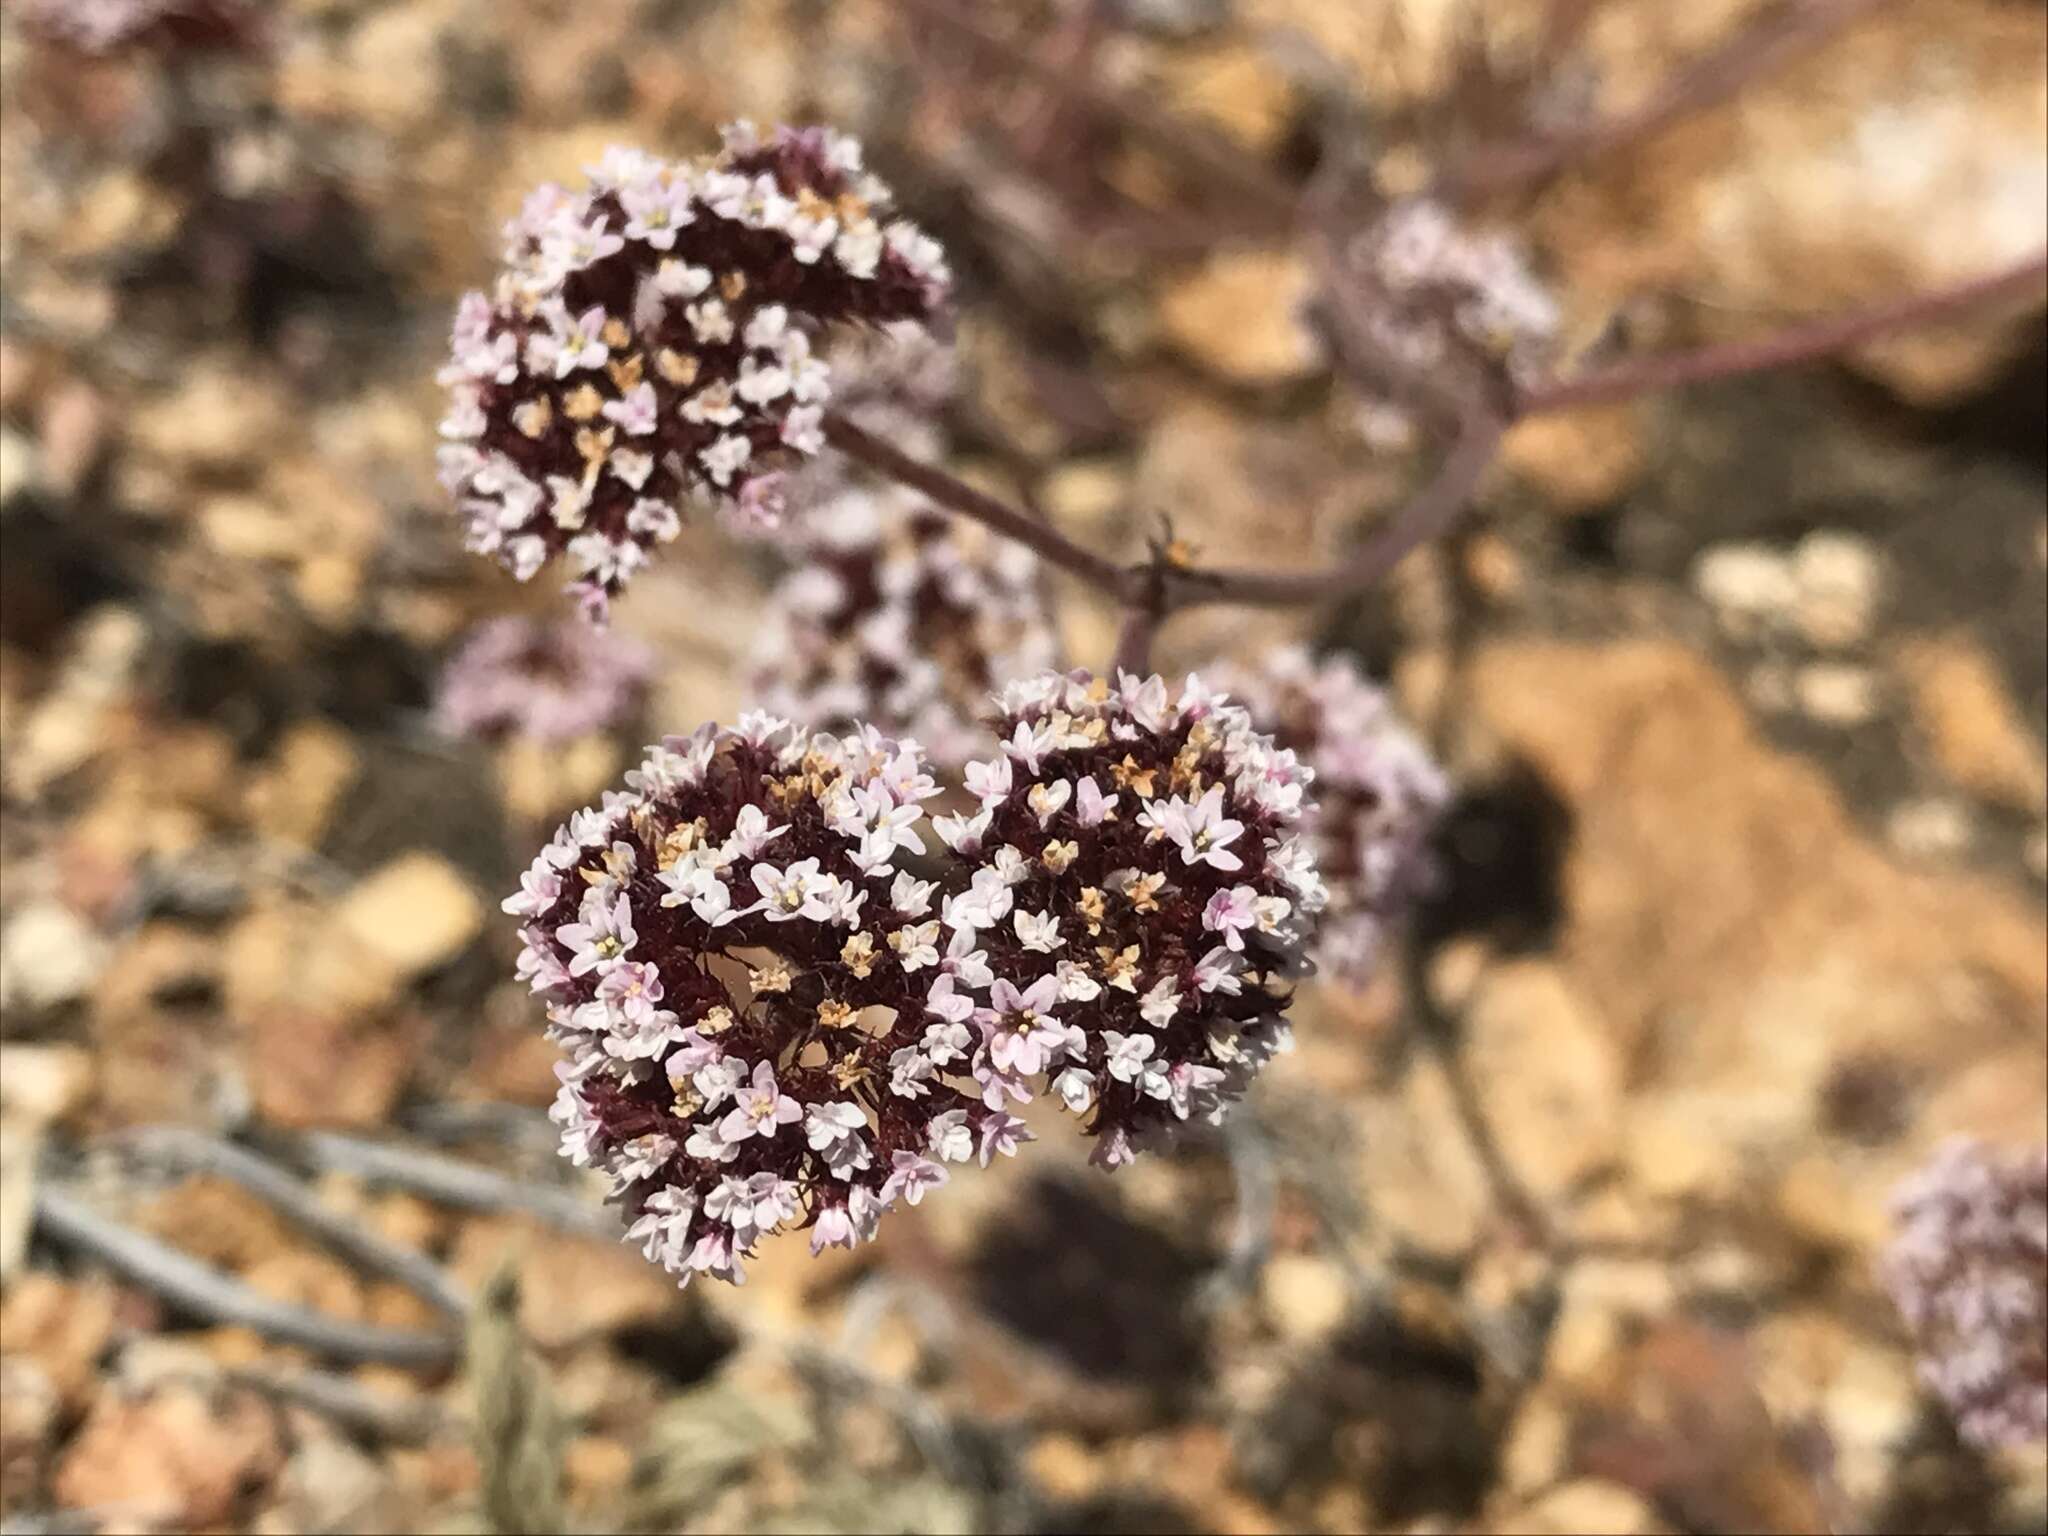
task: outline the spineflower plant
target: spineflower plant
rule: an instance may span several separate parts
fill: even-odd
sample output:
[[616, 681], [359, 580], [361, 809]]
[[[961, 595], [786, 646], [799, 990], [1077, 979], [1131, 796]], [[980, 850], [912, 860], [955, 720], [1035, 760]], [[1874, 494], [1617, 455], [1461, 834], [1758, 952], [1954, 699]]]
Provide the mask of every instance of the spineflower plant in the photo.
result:
[[1322, 892], [1298, 828], [1308, 771], [1196, 678], [1172, 694], [1162, 679], [1049, 673], [1005, 689], [1001, 746], [965, 775], [979, 809], [927, 818], [925, 804], [940, 792], [919, 748], [865, 727], [831, 736], [761, 712], [662, 742], [601, 805], [577, 813], [542, 851], [505, 907], [523, 920], [519, 973], [545, 1001], [551, 1034], [566, 1052], [554, 1115], [570, 1159], [608, 1172], [647, 1256], [686, 1282], [699, 1272], [737, 1282], [758, 1240], [785, 1227], [808, 1227], [813, 1251], [872, 1239], [881, 1215], [947, 1183], [950, 1165], [1014, 1154], [1032, 1135], [1012, 1108], [1049, 1092], [1097, 1141], [1096, 1161], [1115, 1168], [1196, 1120], [1216, 1121], [1287, 1037], [1283, 1011]]
[[[1364, 394], [1449, 443], [1431, 479], [1329, 570], [1201, 567], [1163, 538], [1146, 560], [1123, 564], [939, 467], [952, 365], [936, 331], [950, 282], [940, 247], [902, 218], [850, 139], [816, 127], [759, 133], [741, 124], [713, 156], [682, 163], [614, 148], [579, 192], [543, 187], [510, 224], [496, 285], [463, 299], [454, 327], [441, 469], [476, 549], [525, 578], [559, 564], [586, 619], [597, 620], [696, 504], [785, 557], [738, 724], [663, 738], [618, 789], [568, 820], [503, 905], [521, 924], [519, 964], [564, 1055], [554, 1115], [569, 1159], [604, 1171], [644, 1253], [685, 1282], [700, 1273], [736, 1282], [763, 1238], [806, 1229], [813, 1251], [869, 1241], [882, 1216], [1031, 1141], [1029, 1106], [1072, 1113], [1108, 1169], [1224, 1116], [1287, 1039], [1290, 993], [1317, 964], [1346, 985], [1364, 982], [1391, 925], [1427, 879], [1426, 835], [1450, 794], [1442, 772], [1355, 667], [1291, 652], [1171, 686], [1147, 662], [1156, 628], [1196, 604], [1307, 605], [1358, 595], [1460, 515], [1517, 418], [1803, 360], [2040, 286], [2043, 261], [1777, 337], [1551, 376], [1560, 310], [1507, 239], [1474, 234], [1455, 203], [1459, 178], [1346, 226], [1240, 165], [1226, 179], [1312, 237], [1340, 366]], [[1987, 1375], [1980, 1322], [2021, 1306], [1967, 1251], [2002, 1265], [2013, 1244], [1977, 1242], [1989, 1192], [1917, 1196], [1908, 1220], [1931, 1235], [1898, 1261], [1903, 1306], [1943, 1364], [1939, 1385], [1986, 1436], [2037, 1413]], [[1058, 670], [1041, 576], [1050, 569], [1098, 590], [1126, 613], [1106, 675]], [[538, 732], [555, 715], [492, 683], [487, 728]], [[618, 666], [557, 636], [548, 641], [596, 703]], [[2022, 1242], [2037, 1245], [2038, 1195], [2021, 1192]], [[517, 650], [509, 630], [478, 651], [495, 669]]]

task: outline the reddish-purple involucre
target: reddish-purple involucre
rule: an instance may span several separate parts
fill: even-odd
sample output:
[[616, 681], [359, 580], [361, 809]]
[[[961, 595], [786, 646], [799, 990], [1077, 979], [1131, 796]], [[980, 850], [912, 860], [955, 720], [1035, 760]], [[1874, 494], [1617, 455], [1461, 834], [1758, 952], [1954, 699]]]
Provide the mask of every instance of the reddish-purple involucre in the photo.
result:
[[813, 734], [764, 713], [664, 741], [602, 806], [577, 813], [540, 855], [504, 908], [523, 920], [519, 972], [546, 1001], [551, 1034], [569, 1055], [554, 1114], [571, 1160], [607, 1169], [647, 1254], [686, 1281], [699, 1271], [735, 1281], [758, 1239], [784, 1226], [809, 1226], [814, 1249], [870, 1239], [883, 1212], [947, 1182], [946, 1164], [1011, 1154], [1031, 1135], [1008, 1107], [1049, 1089], [1100, 1138], [1096, 1161], [1114, 1168], [1192, 1119], [1216, 1120], [1287, 1037], [1283, 1014], [1321, 888], [1297, 830], [1308, 772], [1193, 677], [1176, 698], [1158, 677], [1106, 683], [1056, 672], [1006, 690], [1001, 752], [965, 772], [981, 810], [924, 821], [923, 802], [939, 792], [919, 750], [863, 726], [844, 736]]
[[1113, 1169], [1194, 1119], [1218, 1121], [1268, 1058], [1289, 1042], [1284, 1012], [1323, 893], [1307, 843], [1298, 836], [1309, 773], [1293, 755], [1253, 729], [1247, 713], [1191, 676], [1176, 694], [1161, 678], [1121, 675], [1115, 685], [1080, 672], [1013, 684], [1001, 694], [1000, 753], [966, 768], [967, 789], [982, 802], [978, 814], [934, 822], [950, 847], [978, 862], [969, 885], [946, 908], [951, 920], [977, 929], [997, 978], [976, 1018], [983, 1037], [973, 1065], [989, 1104], [1030, 1097], [1029, 1084], [1040, 1078], [1098, 1141], [1094, 1161]]
[[736, 507], [743, 520], [773, 520], [778, 467], [820, 447], [829, 370], [813, 351], [815, 335], [836, 324], [928, 321], [944, 297], [949, 277], [936, 243], [891, 213], [888, 188], [862, 170], [858, 144], [824, 129], [781, 129], [764, 139], [742, 124], [727, 131], [722, 153], [703, 162], [671, 163], [626, 148], [609, 151], [581, 194], [543, 186], [508, 227], [504, 269], [492, 294], [469, 294], [458, 309], [444, 381], [451, 391], [442, 474], [468, 520], [468, 543], [527, 580], [552, 559], [565, 561], [584, 605], [597, 615], [657, 546], [675, 537], [686, 499], [702, 494]]
[[922, 803], [937, 791], [918, 752], [865, 729], [842, 738], [808, 734], [775, 717], [748, 715], [737, 728], [669, 738], [598, 808], [577, 813], [539, 857], [506, 909], [524, 918], [520, 972], [547, 1001], [552, 1034], [568, 1054], [555, 1114], [571, 1159], [608, 1170], [647, 1255], [686, 1282], [699, 1271], [736, 1282], [758, 1239], [788, 1225], [810, 1228], [813, 1249], [869, 1240], [885, 1210], [947, 1182], [946, 1163], [1013, 1152], [1027, 1135], [1020, 1122], [955, 1084], [973, 1049], [972, 1018], [993, 977], [974, 935], [936, 912], [937, 888], [900, 865], [925, 850]]

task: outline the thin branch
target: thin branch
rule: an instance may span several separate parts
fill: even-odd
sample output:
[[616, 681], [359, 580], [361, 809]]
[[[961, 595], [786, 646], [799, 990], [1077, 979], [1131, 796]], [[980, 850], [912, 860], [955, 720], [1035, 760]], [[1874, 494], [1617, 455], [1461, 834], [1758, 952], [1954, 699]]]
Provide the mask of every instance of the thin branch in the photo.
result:
[[1555, 135], [1476, 149], [1449, 167], [1438, 180], [1436, 192], [1449, 199], [1467, 202], [1540, 183], [1573, 164], [1653, 136], [1674, 123], [1728, 100], [1749, 84], [1806, 53], [1889, 0], [1808, 0], [1786, 6], [1781, 14], [1743, 29], [1730, 41], [1676, 72], [1642, 104], [1610, 118], [1592, 120]]
[[1050, 564], [1079, 577], [1111, 596], [1121, 598], [1128, 592], [1128, 574], [1123, 567], [1071, 541], [1051, 525], [905, 453], [841, 416], [828, 414], [824, 427], [826, 439], [850, 458], [920, 492], [939, 505], [969, 517], [1032, 549]]
[[417, 1446], [459, 1432], [461, 1425], [442, 1405], [429, 1398], [409, 1398], [369, 1388], [348, 1376], [321, 1370], [287, 1371], [248, 1366], [228, 1369], [227, 1379], [273, 1399], [312, 1410], [354, 1434], [392, 1445]]
[[120, 1144], [128, 1154], [188, 1171], [209, 1173], [237, 1183], [330, 1249], [376, 1274], [404, 1286], [448, 1317], [461, 1318], [468, 1309], [467, 1298], [438, 1265], [422, 1254], [388, 1240], [328, 1208], [309, 1187], [263, 1157], [222, 1139], [180, 1127], [155, 1127], [122, 1138]]
[[901, 0], [905, 10], [941, 26], [1001, 66], [1023, 74], [1095, 118], [1118, 124], [1154, 151], [1253, 204], [1268, 217], [1291, 221], [1296, 207], [1296, 195], [1287, 184], [1252, 157], [1214, 134], [1169, 113], [1157, 111], [1134, 97], [1102, 90], [1077, 72], [1041, 58], [984, 25], [974, 13], [950, 0]]
[[2048, 250], [2009, 268], [1936, 291], [1916, 294], [1848, 314], [1821, 319], [1758, 338], [1735, 341], [1686, 352], [1628, 360], [1589, 373], [1536, 387], [1520, 400], [1517, 413], [1523, 416], [1624, 399], [1722, 378], [1801, 364], [1826, 358], [1896, 332], [1936, 323], [1976, 308], [2031, 296], [2048, 280]]
[[1142, 677], [1150, 673], [1150, 653], [1151, 643], [1161, 618], [1157, 607], [1150, 604], [1128, 609], [1119, 631], [1109, 670], [1111, 674], [1126, 672]]
[[345, 1173], [372, 1185], [402, 1189], [436, 1203], [459, 1209], [491, 1212], [512, 1211], [530, 1214], [556, 1228], [576, 1235], [617, 1239], [622, 1227], [614, 1211], [566, 1191], [520, 1179], [443, 1154], [326, 1132], [310, 1132], [303, 1137], [299, 1146], [309, 1162], [324, 1170]]
[[44, 1235], [78, 1250], [185, 1311], [214, 1323], [245, 1327], [274, 1342], [301, 1347], [332, 1359], [416, 1367], [441, 1366], [453, 1359], [459, 1346], [456, 1337], [340, 1320], [267, 1297], [158, 1240], [112, 1220], [69, 1195], [45, 1188], [36, 1195], [35, 1223]]
[[1353, 556], [1327, 571], [1291, 572], [1249, 568], [1185, 569], [1172, 572], [1167, 593], [1169, 609], [1222, 601], [1251, 605], [1280, 606], [1321, 602], [1353, 595], [1378, 583], [1417, 546], [1446, 532], [1465, 509], [1481, 477], [1495, 457], [1505, 424], [1491, 415], [1474, 414], [1432, 481], [1379, 528]]

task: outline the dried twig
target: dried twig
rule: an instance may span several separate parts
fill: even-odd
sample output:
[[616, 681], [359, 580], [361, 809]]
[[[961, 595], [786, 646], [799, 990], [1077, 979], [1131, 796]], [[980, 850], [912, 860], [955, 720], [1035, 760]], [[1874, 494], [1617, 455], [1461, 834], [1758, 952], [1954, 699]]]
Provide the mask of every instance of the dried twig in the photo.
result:
[[1784, 6], [1779, 15], [1745, 28], [1727, 43], [1676, 72], [1636, 108], [1605, 119], [1593, 119], [1562, 133], [1475, 149], [1440, 175], [1436, 191], [1450, 199], [1467, 201], [1535, 185], [1576, 163], [1651, 137], [1676, 122], [1724, 102], [1746, 86], [1804, 54], [1889, 0], [1804, 0]]
[[1246, 568], [1176, 570], [1168, 584], [1165, 607], [1169, 611], [1208, 602], [1279, 606], [1333, 601], [1375, 586], [1415, 547], [1445, 532], [1465, 509], [1476, 486], [1495, 456], [1506, 423], [1481, 413], [1467, 420], [1462, 435], [1430, 483], [1387, 521], [1354, 554], [1330, 569], [1300, 573]]
[[542, 1536], [565, 1529], [562, 1495], [563, 1424], [546, 1371], [528, 1347], [519, 1326], [520, 1289], [517, 1268], [509, 1259], [502, 1261], [484, 1286], [466, 1332], [465, 1360], [475, 1401], [476, 1445], [480, 1464], [484, 1512], [492, 1530], [506, 1536]]
[[251, 1366], [228, 1369], [226, 1379], [281, 1402], [307, 1408], [356, 1435], [390, 1445], [419, 1446], [459, 1431], [458, 1420], [431, 1398], [407, 1398], [369, 1388], [347, 1376], [319, 1370], [283, 1371]]
[[527, 1213], [559, 1229], [581, 1236], [618, 1238], [621, 1228], [615, 1213], [570, 1192], [526, 1181], [440, 1153], [370, 1141], [333, 1132], [310, 1132], [298, 1144], [309, 1162], [325, 1170], [349, 1174], [371, 1185], [401, 1189], [446, 1206], [479, 1211]]
[[1718, 379], [1801, 364], [1834, 356], [1885, 336], [1950, 319], [1974, 309], [2024, 299], [2037, 293], [2048, 278], [2048, 251], [2002, 270], [1934, 291], [1914, 294], [1846, 314], [1812, 321], [1776, 333], [1683, 352], [1622, 361], [1593, 372], [1540, 385], [1524, 395], [1518, 405], [1518, 415], [1530, 415], [1623, 399]]
[[842, 416], [828, 415], [825, 424], [826, 439], [849, 457], [929, 497], [936, 504], [979, 521], [992, 530], [1030, 548], [1049, 563], [1114, 596], [1123, 597], [1131, 578], [1120, 565], [1073, 542], [1052, 525], [905, 453]]
[[274, 1342], [302, 1347], [329, 1358], [419, 1367], [443, 1365], [453, 1358], [458, 1343], [453, 1336], [343, 1321], [267, 1297], [157, 1240], [106, 1217], [70, 1195], [47, 1189], [37, 1192], [36, 1226], [45, 1236], [79, 1250], [182, 1309], [214, 1323], [245, 1327]]
[[943, 28], [1001, 66], [1027, 76], [1094, 118], [1116, 123], [1154, 151], [1179, 164], [1201, 180], [1224, 188], [1258, 209], [1264, 217], [1292, 221], [1296, 196], [1285, 182], [1252, 157], [1199, 126], [1155, 110], [1138, 98], [1103, 90], [1073, 70], [1040, 58], [980, 22], [981, 8], [957, 5], [951, 0], [901, 0], [906, 10]]
[[384, 1238], [324, 1205], [312, 1189], [263, 1157], [225, 1140], [182, 1127], [153, 1127], [122, 1138], [120, 1144], [127, 1154], [188, 1171], [209, 1173], [233, 1181], [275, 1209], [290, 1222], [342, 1256], [376, 1274], [405, 1286], [446, 1316], [460, 1319], [468, 1309], [467, 1298], [439, 1266], [422, 1254]]

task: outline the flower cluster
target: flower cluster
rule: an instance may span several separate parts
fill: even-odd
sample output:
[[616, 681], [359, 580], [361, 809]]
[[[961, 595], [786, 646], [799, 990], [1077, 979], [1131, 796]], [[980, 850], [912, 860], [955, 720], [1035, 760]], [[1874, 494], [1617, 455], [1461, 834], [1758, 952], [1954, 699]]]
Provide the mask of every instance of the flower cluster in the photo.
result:
[[1359, 415], [1359, 432], [1374, 448], [1404, 448], [1412, 439], [1415, 425], [1405, 404], [1403, 379], [1466, 375], [1475, 388], [1484, 386], [1473, 367], [1523, 383], [1537, 376], [1551, 363], [1562, 321], [1558, 306], [1509, 236], [1471, 232], [1446, 205], [1427, 196], [1394, 202], [1350, 243], [1343, 256], [1347, 276], [1363, 300], [1356, 308], [1368, 345], [1379, 353], [1391, 395], [1367, 398]]
[[1401, 722], [1384, 692], [1368, 680], [1348, 657], [1334, 656], [1318, 662], [1297, 646], [1270, 653], [1258, 668], [1221, 674], [1258, 722], [1313, 769], [1317, 796], [1306, 821], [1329, 898], [1317, 927], [1313, 954], [1319, 969], [1346, 985], [1360, 986], [1372, 975], [1387, 929], [1429, 885], [1434, 869], [1427, 843], [1452, 794], [1447, 779], [1422, 742]]
[[1964, 1437], [1982, 1446], [2027, 1444], [2048, 1437], [2048, 1145], [2004, 1156], [1977, 1142], [1957, 1141], [1941, 1149], [1929, 1165], [1904, 1183], [1893, 1201], [1899, 1229], [1884, 1258], [1884, 1279], [1918, 1345], [1922, 1379], [1950, 1408]]
[[519, 735], [542, 740], [567, 740], [628, 722], [644, 702], [655, 659], [645, 645], [574, 621], [544, 623], [519, 616], [485, 622], [469, 635], [443, 669], [434, 704], [435, 721], [447, 735], [492, 738]]
[[943, 299], [949, 278], [938, 246], [909, 223], [890, 217], [888, 189], [862, 169], [858, 144], [824, 129], [782, 129], [763, 139], [744, 123], [728, 130], [719, 156], [684, 165], [619, 148], [608, 152], [581, 195], [550, 185], [534, 193], [506, 231], [505, 267], [492, 294], [470, 293], [458, 308], [444, 381], [451, 389], [441, 473], [468, 519], [470, 548], [495, 555], [523, 581], [558, 556], [571, 568], [575, 591], [594, 615], [680, 526], [682, 503], [693, 492], [731, 503], [745, 518], [773, 521], [781, 464], [818, 449], [830, 370], [813, 351], [814, 334], [836, 324], [928, 320]]
[[568, 1054], [554, 1116], [571, 1159], [607, 1170], [649, 1256], [686, 1280], [699, 1271], [734, 1280], [758, 1239], [786, 1225], [809, 1227], [814, 1249], [870, 1239], [883, 1212], [947, 1181], [946, 1164], [1012, 1153], [1030, 1135], [1009, 1108], [1048, 1088], [1099, 1137], [1097, 1161], [1114, 1168], [1193, 1117], [1216, 1119], [1286, 1037], [1283, 1009], [1321, 889], [1297, 827], [1308, 772], [1195, 678], [1174, 699], [1162, 680], [1049, 674], [1007, 690], [1001, 753], [966, 770], [978, 811], [932, 818], [928, 847], [923, 803], [939, 791], [918, 749], [861, 726], [841, 736], [814, 734], [765, 713], [667, 740], [599, 807], [579, 812], [543, 851], [505, 907], [523, 920], [519, 973], [546, 1000], [551, 1034]]
[[973, 1064], [990, 1102], [1028, 1095], [1028, 1082], [1042, 1076], [1067, 1110], [1086, 1114], [1098, 1164], [1116, 1168], [1192, 1119], [1217, 1120], [1269, 1057], [1289, 1042], [1283, 1015], [1322, 890], [1308, 845], [1296, 836], [1310, 774], [1291, 753], [1255, 731], [1247, 714], [1191, 676], [1176, 697], [1161, 679], [1122, 675], [1114, 687], [1085, 673], [1052, 674], [1005, 689], [1000, 753], [965, 770], [980, 811], [936, 823], [951, 848], [978, 861], [969, 886], [948, 905], [955, 918], [982, 930], [998, 980], [981, 1015], [986, 1054]]
[[747, 715], [736, 728], [668, 738], [599, 807], [579, 812], [542, 852], [505, 908], [525, 920], [519, 972], [546, 1001], [551, 1033], [568, 1053], [554, 1115], [572, 1160], [605, 1168], [634, 1219], [629, 1236], [685, 1282], [699, 1270], [735, 1282], [758, 1239], [788, 1224], [809, 1227], [813, 1250], [871, 1239], [882, 1212], [947, 1181], [946, 1163], [1013, 1152], [1025, 1135], [1021, 1122], [947, 1080], [968, 1058], [977, 994], [994, 980], [974, 932], [934, 906], [936, 887], [898, 865], [904, 855], [925, 853], [922, 802], [938, 791], [917, 750], [864, 729], [842, 737], [810, 735], [775, 717]]
[[256, 19], [244, 0], [17, 0], [14, 10], [24, 26], [61, 45], [84, 54], [102, 55], [135, 45], [160, 44], [171, 47], [207, 47], [229, 45], [245, 40]]
[[940, 769], [956, 774], [984, 739], [978, 718], [988, 697], [1008, 678], [1038, 674], [1053, 664], [1057, 646], [1045, 604], [1038, 559], [1026, 548], [943, 516], [901, 487], [850, 484], [792, 521], [791, 543], [804, 559], [774, 588], [756, 641], [750, 697], [762, 707], [819, 728], [838, 729], [862, 719], [919, 742]]

